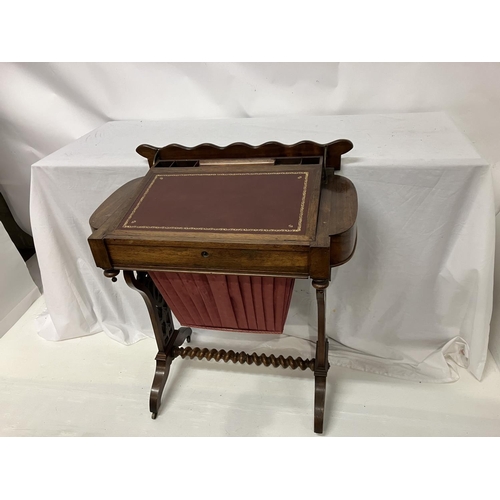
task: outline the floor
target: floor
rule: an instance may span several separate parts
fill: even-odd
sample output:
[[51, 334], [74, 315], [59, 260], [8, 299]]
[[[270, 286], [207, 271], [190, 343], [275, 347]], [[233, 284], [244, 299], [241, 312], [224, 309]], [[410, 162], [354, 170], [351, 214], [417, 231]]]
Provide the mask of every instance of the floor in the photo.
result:
[[[154, 371], [155, 342], [148, 339], [126, 348], [102, 334], [56, 343], [45, 341], [36, 334], [35, 319], [46, 307], [42, 296], [0, 341], [0, 436], [313, 436], [313, 380], [312, 373], [243, 365], [232, 365], [196, 360], [175, 360], [163, 398], [164, 403], [156, 420], [151, 420], [148, 408], [148, 395]], [[405, 381], [332, 366], [328, 377], [325, 436], [500, 436], [500, 372], [493, 359], [489, 357], [483, 381], [479, 382], [461, 368], [460, 381], [450, 384], [428, 384]], [[204, 345], [211, 342], [210, 338], [197, 339]]]

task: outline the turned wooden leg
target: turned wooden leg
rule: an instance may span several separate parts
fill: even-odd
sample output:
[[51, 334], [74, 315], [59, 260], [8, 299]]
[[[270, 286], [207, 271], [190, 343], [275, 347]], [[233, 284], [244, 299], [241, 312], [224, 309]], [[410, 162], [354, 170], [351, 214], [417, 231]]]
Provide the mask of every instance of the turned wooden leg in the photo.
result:
[[316, 295], [318, 315], [318, 338], [316, 347], [315, 370], [314, 368], [315, 380], [314, 415], [314, 433], [323, 433], [324, 412], [326, 392], [326, 379], [329, 366], [328, 359], [328, 342], [325, 329], [326, 325], [325, 296], [327, 288], [329, 284], [328, 280], [313, 280], [313, 286], [316, 290]]

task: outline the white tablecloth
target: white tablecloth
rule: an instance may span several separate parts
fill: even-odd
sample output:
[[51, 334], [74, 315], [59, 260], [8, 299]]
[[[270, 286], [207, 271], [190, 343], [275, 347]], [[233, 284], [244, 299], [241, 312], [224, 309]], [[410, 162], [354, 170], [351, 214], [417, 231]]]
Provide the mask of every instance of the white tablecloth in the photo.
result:
[[[352, 260], [334, 271], [327, 297], [327, 328], [331, 343], [331, 363], [393, 376], [440, 382], [457, 380], [452, 360], [466, 367], [480, 379], [486, 358], [492, 303], [495, 212], [490, 168], [446, 115], [439, 113], [295, 117], [160, 122], [132, 121], [110, 122], [33, 165], [31, 187], [31, 221], [50, 318], [41, 325], [40, 335], [52, 341], [93, 334], [102, 330], [119, 342], [130, 344], [153, 334], [141, 296], [126, 287], [121, 278], [115, 285], [95, 265], [87, 243], [89, 216], [120, 185], [147, 172], [147, 161], [135, 153], [136, 146], [145, 142], [159, 147], [173, 142], [191, 146], [204, 142], [226, 145], [237, 140], [257, 144], [272, 140], [291, 144], [306, 139], [323, 142], [345, 137], [354, 143], [354, 149], [344, 157], [341, 174], [350, 178], [357, 187], [359, 202], [357, 250]], [[297, 280], [284, 334], [314, 340], [316, 327], [315, 304], [308, 280]]]

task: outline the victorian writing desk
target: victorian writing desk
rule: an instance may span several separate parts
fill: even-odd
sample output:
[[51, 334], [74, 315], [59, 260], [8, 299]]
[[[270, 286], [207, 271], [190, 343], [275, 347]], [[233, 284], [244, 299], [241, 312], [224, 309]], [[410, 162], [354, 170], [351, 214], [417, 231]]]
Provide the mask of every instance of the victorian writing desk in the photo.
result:
[[[191, 148], [175, 145], [158, 148], [147, 145], [138, 146], [137, 152], [148, 159], [150, 170], [144, 177], [129, 182], [116, 191], [95, 211], [90, 220], [92, 231], [89, 242], [96, 263], [113, 282], [121, 270], [128, 285], [139, 292], [145, 300], [151, 319], [158, 348], [155, 373], [150, 398], [151, 417], [156, 418], [171, 362], [177, 357], [306, 369], [311, 369], [315, 374], [314, 432], [322, 433], [328, 364], [328, 342], [325, 331], [325, 292], [331, 276], [331, 268], [347, 262], [354, 252], [356, 237], [357, 196], [353, 183], [334, 172], [340, 169], [341, 155], [353, 148], [349, 140], [338, 140], [324, 145], [308, 141], [290, 145], [270, 142], [256, 147], [238, 142], [222, 148], [207, 143]], [[192, 327], [282, 334], [296, 278], [311, 278], [316, 292], [318, 316], [318, 336], [315, 359], [308, 359], [221, 350], [182, 347], [185, 341], [191, 342]], [[172, 319], [172, 310], [182, 326], [175, 330]]]

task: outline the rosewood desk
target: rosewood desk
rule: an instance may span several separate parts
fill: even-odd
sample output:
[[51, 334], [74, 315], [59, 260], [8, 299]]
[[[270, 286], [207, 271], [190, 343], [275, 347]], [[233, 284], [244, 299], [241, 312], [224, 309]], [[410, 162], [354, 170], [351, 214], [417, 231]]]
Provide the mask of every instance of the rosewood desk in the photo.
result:
[[[259, 146], [237, 143], [222, 148], [211, 144], [203, 144], [193, 148], [171, 145], [160, 148], [142, 144], [136, 151], [148, 159], [150, 170], [144, 177], [130, 181], [115, 192], [95, 211], [90, 220], [92, 231], [89, 242], [96, 263], [113, 282], [121, 270], [128, 285], [139, 292], [146, 302], [157, 342], [156, 370], [150, 396], [150, 409], [153, 419], [157, 417], [171, 362], [177, 357], [306, 369], [312, 369], [315, 377], [314, 408], [314, 432], [323, 433], [326, 379], [329, 366], [325, 319], [325, 295], [331, 276], [331, 268], [346, 263], [354, 252], [356, 241], [357, 196], [352, 182], [334, 173], [340, 168], [342, 154], [353, 148], [349, 140], [338, 140], [327, 144], [306, 141], [291, 145], [268, 143]], [[308, 359], [240, 352], [183, 347], [185, 341], [190, 342], [193, 327], [268, 333], [282, 333], [295, 279], [311, 278], [316, 292], [318, 319], [318, 334], [315, 359]], [[183, 326], [175, 330], [172, 319], [172, 310]]]

